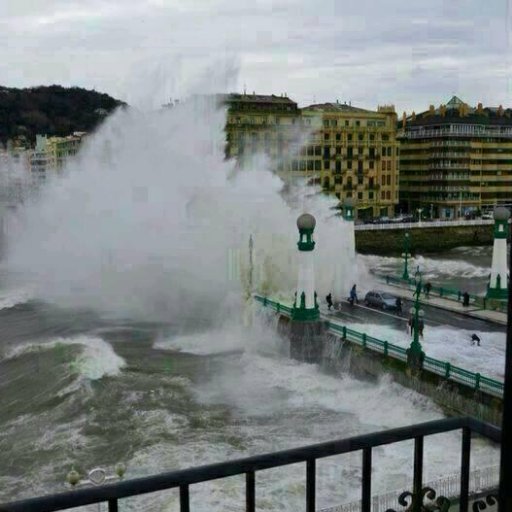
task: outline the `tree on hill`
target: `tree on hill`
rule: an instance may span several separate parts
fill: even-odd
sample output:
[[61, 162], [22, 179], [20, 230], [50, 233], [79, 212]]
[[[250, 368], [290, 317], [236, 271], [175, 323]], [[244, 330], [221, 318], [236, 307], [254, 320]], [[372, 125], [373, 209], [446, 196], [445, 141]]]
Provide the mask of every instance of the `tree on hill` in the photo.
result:
[[75, 131], [82, 131], [89, 132], [95, 129], [104, 117], [120, 106], [126, 106], [126, 104], [105, 94], [76, 87], [67, 88], [56, 85], [50, 86], [41, 86], [22, 89], [0, 87], [0, 143], [5, 145], [8, 140], [24, 135], [33, 145], [37, 134], [46, 134], [52, 136], [65, 136]]

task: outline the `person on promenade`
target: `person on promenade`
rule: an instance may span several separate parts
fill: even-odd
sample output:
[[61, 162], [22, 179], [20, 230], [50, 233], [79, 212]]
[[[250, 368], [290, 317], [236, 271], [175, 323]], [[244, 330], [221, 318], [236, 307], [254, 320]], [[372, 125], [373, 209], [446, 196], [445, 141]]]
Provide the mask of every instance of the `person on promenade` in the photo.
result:
[[470, 297], [467, 291], [463, 293], [463, 307], [468, 307], [469, 305]]
[[480, 346], [480, 341], [481, 341], [479, 337], [474, 333], [473, 333], [471, 337], [472, 345], [475, 345], [475, 341], [477, 344], [477, 346]]
[[429, 299], [430, 293], [432, 286], [430, 282], [427, 282], [425, 286], [425, 297]]
[[354, 284], [352, 288], [351, 287], [349, 302], [350, 300], [351, 305], [355, 304], [354, 303], [354, 302], [359, 303], [357, 295], [356, 286], [356, 284]]
[[397, 312], [400, 316], [402, 313], [402, 301], [400, 297], [397, 297], [396, 300], [396, 306]]
[[422, 339], [423, 338], [424, 324], [424, 323], [423, 319], [420, 318], [418, 323], [418, 327], [419, 335]]
[[329, 312], [333, 306], [332, 297], [331, 291], [326, 297], [326, 300], [328, 307]]

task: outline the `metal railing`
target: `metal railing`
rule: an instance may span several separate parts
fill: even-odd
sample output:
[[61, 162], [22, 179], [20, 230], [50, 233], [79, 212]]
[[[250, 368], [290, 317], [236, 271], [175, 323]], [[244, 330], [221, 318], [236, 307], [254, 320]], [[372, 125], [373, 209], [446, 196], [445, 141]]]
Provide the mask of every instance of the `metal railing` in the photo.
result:
[[[480, 495], [484, 492], [495, 490], [499, 484], [499, 466], [486, 467], [486, 468], [471, 470], [469, 482], [470, 496]], [[427, 483], [425, 486], [434, 489], [440, 495], [450, 498], [456, 498], [459, 492], [460, 480], [460, 473], [456, 473]], [[372, 496], [372, 512], [385, 512], [395, 506], [402, 491], [403, 490], [396, 490], [383, 494]], [[361, 500], [322, 509], [317, 512], [361, 512]]]
[[[502, 399], [504, 386], [502, 382], [465, 369], [454, 365], [448, 362], [425, 356], [423, 363], [423, 370], [440, 376], [445, 379], [465, 386], [474, 391], [480, 391]], [[386, 340], [382, 340], [364, 333], [351, 329], [344, 325], [331, 321], [326, 321], [328, 331], [344, 340], [364, 348], [394, 359], [407, 362], [407, 349], [401, 346], [393, 344]], [[267, 307], [287, 316], [291, 316], [292, 308], [266, 298], [255, 295], [254, 299]]]
[[512, 128], [487, 127], [476, 125], [450, 125], [450, 127], [434, 129], [404, 130], [400, 130], [397, 134], [397, 138], [413, 139], [420, 138], [431, 138], [452, 136], [463, 137], [487, 137], [512, 138]]
[[478, 219], [474, 220], [440, 220], [415, 222], [401, 223], [370, 224], [363, 224], [355, 225], [354, 227], [355, 231], [373, 230], [407, 229], [436, 227], [459, 226], [469, 226], [490, 225], [494, 224], [494, 221], [489, 219]]
[[237, 475], [245, 475], [245, 512], [256, 512], [256, 475], [258, 471], [301, 463], [306, 465], [305, 500], [306, 512], [316, 512], [316, 464], [319, 459], [357, 451], [361, 451], [361, 512], [371, 512], [372, 500], [372, 460], [373, 448], [414, 439], [413, 460], [413, 476], [412, 495], [418, 509], [424, 494], [423, 472], [424, 440], [427, 436], [454, 431], [462, 431], [461, 452], [461, 467], [459, 485], [459, 511], [467, 512], [469, 499], [471, 439], [473, 433], [481, 435], [495, 442], [501, 442], [501, 431], [493, 426], [468, 417], [439, 420], [302, 447], [225, 462], [158, 474], [93, 488], [82, 489], [0, 505], [0, 512], [52, 512], [97, 503], [107, 502], [109, 512], [118, 512], [120, 499], [179, 487], [180, 512], [190, 512], [191, 485]]
[[[507, 313], [507, 302], [505, 301], [488, 299], [484, 296], [469, 294], [469, 306], [475, 307], [484, 310], [488, 310], [497, 311], [503, 313]], [[463, 299], [463, 292], [452, 288], [432, 285], [429, 294], [446, 300], [450, 300], [455, 302], [462, 303]], [[373, 274], [379, 278], [385, 280], [386, 284], [396, 285], [402, 287], [405, 285], [408, 289], [412, 291], [416, 290], [416, 283], [414, 279], [405, 280], [401, 277], [386, 275]], [[425, 285], [422, 290], [425, 294]]]

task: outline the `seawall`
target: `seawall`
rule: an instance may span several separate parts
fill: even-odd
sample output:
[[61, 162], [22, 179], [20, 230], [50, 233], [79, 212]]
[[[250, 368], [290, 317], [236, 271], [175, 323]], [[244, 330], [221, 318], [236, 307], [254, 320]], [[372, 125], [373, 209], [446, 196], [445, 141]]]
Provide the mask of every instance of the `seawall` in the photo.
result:
[[[423, 254], [440, 252], [462, 246], [472, 246], [493, 245], [493, 225], [482, 225], [427, 227], [425, 222], [422, 227], [415, 227], [407, 230], [410, 235], [410, 250], [412, 254], [419, 253]], [[382, 230], [356, 230], [355, 235], [356, 251], [363, 254], [394, 255], [400, 255], [403, 251], [405, 229], [384, 229]]]
[[278, 313], [278, 332], [290, 340], [290, 356], [296, 359], [319, 364], [328, 369], [340, 369], [362, 379], [376, 380], [386, 374], [391, 376], [393, 380], [403, 386], [429, 397], [449, 415], [469, 415], [495, 425], [500, 425], [503, 405], [502, 399], [464, 385], [427, 370], [412, 371], [406, 362], [357, 345], [334, 334], [325, 331], [312, 333], [299, 340], [290, 320], [287, 316]]

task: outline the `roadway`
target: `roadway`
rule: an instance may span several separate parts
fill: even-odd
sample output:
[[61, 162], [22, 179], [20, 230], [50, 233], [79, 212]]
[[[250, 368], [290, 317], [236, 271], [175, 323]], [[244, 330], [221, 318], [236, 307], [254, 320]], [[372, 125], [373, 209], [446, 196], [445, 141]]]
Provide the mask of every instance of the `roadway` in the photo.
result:
[[[402, 315], [365, 306], [364, 302], [361, 298], [359, 303], [352, 306], [346, 301], [336, 304], [340, 309], [333, 310], [329, 313], [325, 304], [320, 305], [322, 313], [330, 314], [346, 322], [349, 327], [349, 323], [366, 323], [386, 325], [399, 329], [405, 329], [409, 316], [409, 311], [413, 306], [413, 300], [403, 300], [403, 311]], [[461, 329], [488, 332], [506, 332], [506, 326], [497, 324], [491, 322], [469, 317], [461, 314], [422, 304], [421, 309], [425, 312], [424, 319], [426, 326], [449, 326], [457, 329]]]

